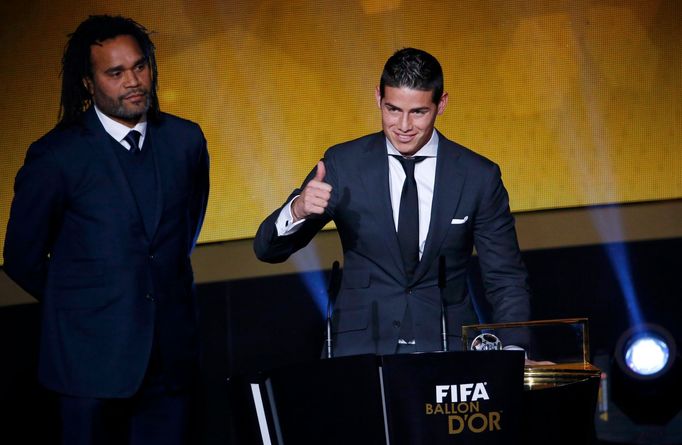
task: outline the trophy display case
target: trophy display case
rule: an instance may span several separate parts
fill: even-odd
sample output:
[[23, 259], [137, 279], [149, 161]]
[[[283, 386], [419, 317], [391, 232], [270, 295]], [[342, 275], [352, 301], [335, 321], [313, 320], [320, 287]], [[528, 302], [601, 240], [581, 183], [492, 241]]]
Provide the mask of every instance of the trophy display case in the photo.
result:
[[[589, 337], [588, 320], [584, 318], [573, 318], [510, 323], [482, 324], [463, 326], [462, 331], [463, 349], [471, 351], [482, 350], [523, 348], [526, 353], [526, 363], [524, 371], [524, 386], [526, 390], [537, 390], [569, 384], [600, 377], [600, 370], [589, 362]], [[504, 337], [512, 337], [511, 344], [504, 344]]]
[[479, 351], [505, 349], [523, 349], [525, 353], [523, 407], [523, 431], [524, 443], [536, 444], [555, 443], [590, 443], [594, 438], [594, 415], [599, 395], [601, 370], [590, 363], [588, 319], [583, 318], [523, 322], [469, 325], [462, 328], [462, 348], [468, 351]]

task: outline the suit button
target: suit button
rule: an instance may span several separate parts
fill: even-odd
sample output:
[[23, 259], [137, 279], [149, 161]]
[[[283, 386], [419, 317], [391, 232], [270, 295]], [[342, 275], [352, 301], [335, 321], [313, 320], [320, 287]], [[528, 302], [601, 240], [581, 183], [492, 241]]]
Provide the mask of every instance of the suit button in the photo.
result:
[[393, 327], [398, 328], [401, 326], [401, 322], [397, 320], [394, 320], [393, 323]]
[[410, 295], [413, 293], [413, 289], [411, 288], [407, 288], [406, 287], [405, 292]]
[[146, 294], [145, 296], [145, 300], [146, 299], [153, 302], [154, 300], [153, 296], [150, 294]]
[[150, 260], [154, 260], [155, 259], [155, 255], [151, 254], [150, 253], [149, 258]]

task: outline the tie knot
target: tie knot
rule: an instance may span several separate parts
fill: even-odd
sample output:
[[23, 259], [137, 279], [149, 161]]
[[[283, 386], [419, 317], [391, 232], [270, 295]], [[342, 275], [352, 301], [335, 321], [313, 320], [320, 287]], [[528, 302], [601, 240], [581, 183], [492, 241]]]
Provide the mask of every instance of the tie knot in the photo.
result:
[[136, 130], [132, 130], [125, 136], [124, 140], [128, 142], [132, 153], [136, 154], [140, 151], [139, 142], [141, 135], [141, 133]]
[[410, 177], [414, 175], [414, 169], [416, 164], [426, 159], [426, 156], [422, 156], [406, 157], [395, 155], [391, 155], [394, 157], [400, 162], [406, 174]]

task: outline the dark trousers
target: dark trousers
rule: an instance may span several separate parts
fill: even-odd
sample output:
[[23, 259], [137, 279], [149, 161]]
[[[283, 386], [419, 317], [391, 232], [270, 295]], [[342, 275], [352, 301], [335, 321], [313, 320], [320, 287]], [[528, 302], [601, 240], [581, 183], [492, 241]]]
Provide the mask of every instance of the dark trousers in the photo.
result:
[[59, 395], [59, 405], [61, 425], [61, 440], [63, 445], [188, 445], [193, 437], [192, 418], [191, 414], [193, 394], [191, 389], [169, 390], [160, 380], [147, 378], [138, 392], [133, 397], [125, 399], [104, 399], [75, 397]]

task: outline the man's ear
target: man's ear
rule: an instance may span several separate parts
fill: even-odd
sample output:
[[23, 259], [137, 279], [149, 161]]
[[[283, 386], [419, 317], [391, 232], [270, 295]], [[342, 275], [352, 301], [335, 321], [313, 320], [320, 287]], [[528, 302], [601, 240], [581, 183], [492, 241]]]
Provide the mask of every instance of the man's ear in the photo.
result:
[[94, 94], [94, 85], [92, 79], [88, 77], [83, 77], [82, 81], [84, 86], [86, 89], [90, 94], [92, 97]]
[[437, 114], [440, 115], [443, 113], [447, 105], [448, 101], [448, 97], [449, 97], [447, 92], [443, 92], [437, 107]]
[[377, 104], [378, 108], [380, 109], [382, 108], [381, 103], [381, 98], [382, 100], [380, 88], [379, 86], [376, 86], [375, 91], [375, 97]]

